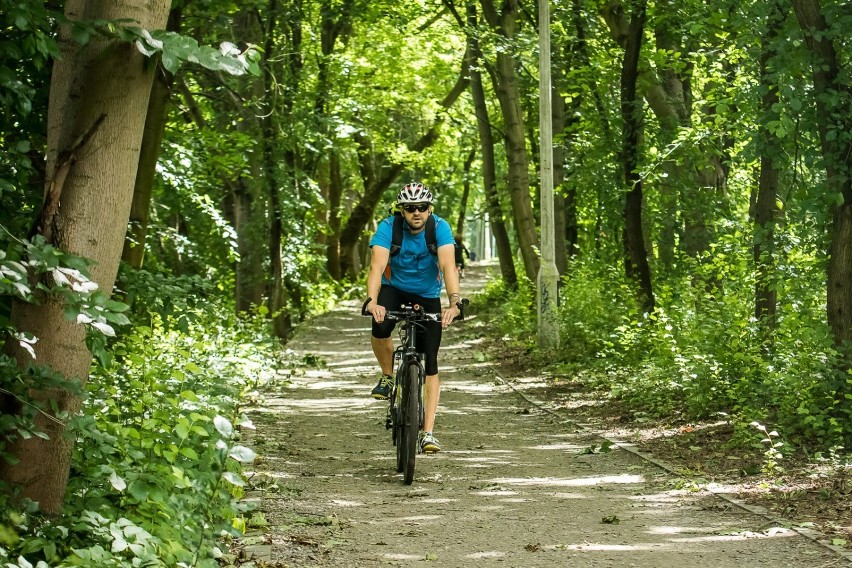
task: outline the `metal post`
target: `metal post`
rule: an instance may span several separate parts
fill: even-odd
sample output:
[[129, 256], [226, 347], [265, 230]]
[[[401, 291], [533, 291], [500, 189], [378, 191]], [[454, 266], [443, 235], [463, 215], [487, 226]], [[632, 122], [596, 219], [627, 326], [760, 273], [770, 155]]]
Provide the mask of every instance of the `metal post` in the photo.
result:
[[539, 0], [540, 78], [540, 180], [541, 188], [540, 197], [541, 219], [541, 262], [537, 280], [538, 303], [537, 307], [538, 325], [538, 345], [543, 350], [551, 350], [557, 348], [559, 343], [559, 326], [557, 306], [557, 295], [558, 273], [555, 263], [554, 213], [553, 188], [552, 106], [551, 101], [550, 18], [549, 0]]

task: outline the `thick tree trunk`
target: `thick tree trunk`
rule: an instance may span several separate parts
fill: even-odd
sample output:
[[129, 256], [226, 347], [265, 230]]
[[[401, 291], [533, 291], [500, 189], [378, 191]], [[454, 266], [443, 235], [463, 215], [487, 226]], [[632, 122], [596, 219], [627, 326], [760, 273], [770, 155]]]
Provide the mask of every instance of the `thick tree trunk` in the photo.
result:
[[[282, 243], [284, 234], [280, 190], [281, 177], [279, 173], [278, 153], [280, 149], [278, 130], [272, 119], [276, 109], [273, 63], [278, 55], [276, 33], [279, 26], [277, 0], [270, 0], [267, 19], [264, 26], [265, 39], [262, 101], [266, 112], [261, 120], [264, 180], [270, 204], [269, 254], [270, 262], [270, 291], [268, 301], [273, 333], [277, 337], [282, 340], [288, 339], [293, 330], [291, 311], [291, 300], [283, 268]], [[301, 24], [302, 14], [294, 7], [294, 12], [282, 19], [282, 27], [286, 28], [293, 44], [286, 46], [291, 86], [286, 92], [283, 102], [285, 116], [291, 116], [294, 104], [293, 97], [298, 88], [302, 65], [301, 58]], [[291, 184], [296, 185], [296, 157], [294, 148], [286, 148], [283, 152], [283, 162]]]
[[757, 196], [754, 208], [754, 230], [753, 255], [756, 271], [755, 296], [755, 316], [767, 332], [775, 329], [776, 317], [777, 295], [773, 281], [775, 274], [775, 226], [778, 209], [776, 203], [777, 199], [779, 171], [774, 162], [782, 156], [781, 144], [776, 134], [764, 125], [779, 118], [779, 112], [774, 109], [779, 100], [777, 82], [767, 70], [769, 62], [777, 56], [774, 45], [783, 26], [786, 15], [777, 2], [773, 2], [767, 20], [767, 30], [762, 42], [762, 50], [759, 63], [760, 81], [764, 93], [761, 100], [761, 107], [763, 115], [759, 132], [760, 148], [760, 170]]
[[641, 48], [646, 11], [646, 1], [642, 0], [630, 22], [621, 77], [621, 110], [624, 123], [623, 143], [622, 147], [624, 172], [627, 191], [624, 213], [625, 272], [628, 277], [638, 281], [643, 308], [648, 312], [654, 309], [654, 298], [642, 227], [642, 209], [643, 203], [642, 182], [638, 172], [639, 142], [642, 118], [641, 103], [636, 96], [636, 86], [639, 56]]
[[[468, 37], [469, 49], [474, 60], [471, 66], [470, 79], [471, 94], [476, 115], [482, 159], [482, 171], [484, 192], [491, 230], [495, 242], [502, 278], [506, 287], [514, 290], [517, 286], [517, 278], [511, 244], [506, 227], [497, 190], [494, 143], [481, 74], [479, 70], [482, 55], [475, 34], [469, 32]], [[468, 30], [476, 30], [476, 7], [470, 2], [467, 7]]]
[[[156, 171], [156, 165], [161, 152], [161, 145], [163, 140], [174, 79], [174, 75], [158, 65], [156, 71], [148, 106], [132, 203], [129, 222], [121, 259], [137, 270], [143, 267], [151, 199]], [[182, 11], [179, 7], [170, 12], [166, 29], [176, 32], [180, 30]]]
[[[60, 30], [60, 55], [53, 68], [48, 116], [47, 184], [44, 203], [61, 201], [61, 208], [41, 219], [40, 232], [58, 248], [96, 261], [90, 275], [105, 293], [111, 293], [120, 260], [133, 193], [154, 68], [133, 44], [110, 40], [93, 40], [83, 48], [72, 39], [67, 25]], [[0, 480], [22, 487], [23, 495], [39, 503], [43, 512], [58, 513], [63, 503], [74, 441], [65, 437], [63, 426], [40, 415], [36, 425], [50, 437], [15, 441], [4, 449], [20, 460], [13, 466], [0, 459]], [[71, 381], [86, 382], [92, 357], [85, 343], [85, 329], [64, 317], [64, 305], [55, 298], [48, 298], [40, 305], [14, 304], [12, 314], [13, 325], [21, 331], [32, 333], [40, 339], [35, 346], [38, 365], [48, 365]], [[137, 20], [145, 29], [161, 29], [166, 23], [170, 2], [161, 0], [133, 4], [128, 2], [68, 0], [65, 14], [70, 20], [123, 19]], [[59, 412], [73, 416], [80, 409], [80, 399], [63, 389], [40, 390], [33, 384], [33, 396], [45, 403], [46, 413], [55, 405]], [[97, 124], [89, 141], [72, 156], [67, 155], [81, 135]], [[62, 184], [55, 176], [64, 162], [71, 166]], [[32, 362], [26, 354], [11, 348], [22, 367]]]
[[[338, 40], [345, 45], [348, 41], [351, 30], [352, 12], [355, 4], [353, 0], [346, 0], [341, 6], [328, 0], [324, 0], [321, 4], [322, 25], [320, 42], [322, 55], [318, 62], [316, 99], [314, 106], [317, 120], [323, 123], [331, 124], [326, 118], [328, 114], [328, 103], [331, 80], [329, 69], [331, 58]], [[328, 203], [328, 224], [329, 232], [326, 243], [327, 270], [333, 279], [338, 280], [342, 278], [340, 255], [340, 221], [343, 190], [343, 182], [341, 177], [340, 156], [336, 148], [331, 148], [329, 154], [328, 166], [329, 170]], [[326, 130], [326, 136], [333, 137], [330, 125]]]
[[[505, 136], [505, 144], [508, 166], [508, 187], [511, 199], [514, 223], [526, 275], [532, 282], [536, 281], [539, 269], [540, 259], [536, 252], [538, 241], [530, 193], [529, 162], [527, 153], [524, 122], [520, 102], [520, 91], [515, 71], [515, 59], [505, 48], [496, 54], [495, 72], [492, 76], [495, 91], [502, 111]], [[519, 7], [517, 0], [507, 0], [501, 5], [502, 10], [498, 13], [492, 0], [481, 0], [484, 17], [491, 27], [506, 41], [511, 43], [514, 39], [517, 14]]]
[[[249, 152], [247, 156], [247, 169], [249, 173], [226, 181], [225, 185], [230, 191], [234, 209], [232, 223], [237, 236], [237, 250], [239, 258], [235, 266], [235, 306], [237, 314], [248, 313], [263, 302], [266, 278], [263, 268], [267, 257], [262, 236], [267, 225], [265, 210], [269, 199], [264, 187], [264, 152]], [[259, 44], [263, 41], [264, 30], [256, 12], [244, 9], [237, 17], [234, 26], [237, 34], [249, 43]], [[236, 127], [239, 132], [254, 139], [263, 138], [258, 133], [262, 127], [258, 122], [252, 105], [244, 105], [253, 109], [247, 112], [245, 107], [234, 109], [243, 116]], [[264, 101], [267, 94], [263, 80], [247, 75], [241, 78], [241, 88], [250, 94], [252, 101]], [[268, 58], [270, 54], [264, 51], [264, 57]], [[202, 117], [199, 127], [205, 124]]]
[[[819, 133], [824, 160], [826, 165], [827, 189], [837, 199], [833, 199], [830, 253], [827, 275], [827, 316], [836, 344], [844, 354], [843, 369], [852, 369], [852, 143], [846, 134], [852, 131], [852, 93], [848, 84], [842, 82], [838, 57], [825, 18], [822, 14], [819, 0], [792, 0], [796, 16], [805, 35], [806, 42], [814, 57], [812, 65]], [[849, 393], [848, 385], [843, 384], [842, 391]]]

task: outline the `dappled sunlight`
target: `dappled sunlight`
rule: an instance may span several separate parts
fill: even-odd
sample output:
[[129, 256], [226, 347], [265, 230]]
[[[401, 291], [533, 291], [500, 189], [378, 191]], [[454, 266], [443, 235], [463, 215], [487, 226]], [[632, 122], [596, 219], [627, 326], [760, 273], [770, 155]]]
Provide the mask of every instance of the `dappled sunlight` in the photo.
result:
[[305, 388], [310, 390], [327, 389], [343, 389], [345, 388], [351, 390], [355, 388], [359, 389], [364, 388], [364, 384], [359, 381], [351, 380], [338, 380], [336, 381], [319, 381], [301, 385]]
[[504, 484], [524, 486], [592, 486], [606, 484], [641, 484], [645, 482], [644, 476], [639, 475], [620, 474], [622, 475], [567, 479], [544, 477], [520, 478], [498, 478], [487, 481], [497, 484]]
[[557, 499], [570, 500], [581, 500], [590, 498], [590, 496], [586, 494], [577, 493], [559, 492], [545, 493], [549, 496]]
[[676, 503], [681, 501], [686, 494], [685, 490], [673, 490], [654, 494], [646, 494], [633, 496], [629, 496], [628, 499], [650, 504], [663, 503]]
[[431, 521], [440, 520], [443, 516], [441, 515], [419, 515], [415, 516], [403, 517], [396, 519], [403, 522], [410, 522]]
[[502, 558], [506, 556], [506, 552], [496, 551], [483, 551], [467, 555], [466, 558], [475, 559], [473, 560], [481, 559], [498, 558]]
[[301, 411], [330, 412], [338, 411], [339, 412], [350, 411], [358, 409], [364, 412], [372, 412], [375, 400], [365, 397], [359, 397], [357, 398], [334, 398], [312, 399], [280, 399], [275, 406], [278, 408], [285, 408], [293, 411], [297, 410]]
[[507, 406], [499, 406], [478, 405], [474, 406], [463, 406], [455, 408], [451, 408], [447, 406], [441, 409], [441, 414], [450, 413], [466, 415], [473, 414], [493, 413], [504, 412], [512, 412], [514, 408]]
[[585, 446], [567, 443], [561, 444], [546, 444], [535, 446], [527, 446], [526, 449], [541, 450], [560, 450], [585, 451], [589, 446]]
[[361, 357], [357, 359], [351, 358], [341, 361], [330, 361], [325, 365], [330, 369], [343, 368], [347, 370], [353, 369], [352, 370], [363, 367], [368, 367], [375, 372], [378, 370], [376, 360], [372, 352], [362, 350], [358, 351], [351, 351], [351, 353], [356, 353]]
[[360, 502], [356, 501], [352, 501], [339, 499], [335, 499], [330, 501], [330, 503], [337, 506], [342, 507], [348, 508], [361, 507], [365, 506], [365, 503]]
[[531, 377], [513, 377], [511, 382], [512, 384], [521, 386], [525, 389], [544, 388], [548, 386], [547, 380], [540, 376], [535, 376]]
[[472, 381], [448, 380], [442, 380], [442, 390], [457, 392], [483, 394], [489, 396], [495, 396], [499, 394], [495, 390], [493, 385], [474, 382]]
[[404, 554], [398, 553], [387, 553], [382, 555], [381, 557], [389, 560], [408, 561], [418, 561], [424, 559], [423, 555]]
[[672, 538], [671, 541], [677, 543], [697, 543], [727, 541], [737, 541], [759, 539], [789, 538], [798, 536], [797, 532], [790, 529], [779, 527], [773, 527], [764, 532], [742, 531], [726, 531], [730, 534], [723, 534], [700, 536], [690, 537]]
[[584, 544], [574, 544], [562, 545], [564, 544], [542, 546], [542, 550], [563, 550], [586, 551], [619, 552], [648, 551], [658, 551], [662, 548], [673, 548], [673, 546], [663, 543], [639, 543], [630, 545], [610, 544], [582, 543]]

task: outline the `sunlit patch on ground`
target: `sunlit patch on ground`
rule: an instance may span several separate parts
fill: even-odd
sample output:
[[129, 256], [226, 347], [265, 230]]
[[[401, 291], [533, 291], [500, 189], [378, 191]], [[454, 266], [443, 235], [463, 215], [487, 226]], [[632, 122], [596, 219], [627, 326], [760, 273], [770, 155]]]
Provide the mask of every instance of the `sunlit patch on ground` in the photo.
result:
[[341, 507], [352, 508], [357, 507], [361, 507], [365, 505], [365, 503], [355, 501], [343, 500], [335, 499], [337, 500], [331, 500], [330, 503], [337, 506]]
[[589, 499], [590, 497], [589, 495], [580, 493], [558, 492], [552, 493], [545, 494], [556, 499], [572, 500], [576, 500]]
[[493, 483], [526, 486], [592, 486], [604, 484], [641, 484], [645, 482], [644, 476], [624, 474], [622, 475], [567, 479], [542, 477], [522, 478], [500, 478], [488, 480]]
[[528, 446], [527, 449], [540, 450], [546, 450], [583, 451], [587, 449], [587, 446], [575, 445], [577, 444], [562, 443], [564, 444], [547, 444], [535, 446]]
[[409, 561], [413, 561], [424, 560], [424, 557], [421, 555], [406, 554], [396, 553], [388, 553], [381, 556], [389, 560]]
[[466, 558], [475, 559], [475, 560], [482, 559], [497, 558], [501, 558], [506, 556], [506, 552], [494, 551], [483, 551], [467, 555]]

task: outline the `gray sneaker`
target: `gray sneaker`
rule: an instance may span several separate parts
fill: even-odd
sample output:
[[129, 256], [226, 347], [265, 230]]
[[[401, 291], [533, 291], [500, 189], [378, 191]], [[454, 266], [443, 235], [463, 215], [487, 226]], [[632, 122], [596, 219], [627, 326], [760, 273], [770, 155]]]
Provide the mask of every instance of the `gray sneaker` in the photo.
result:
[[380, 400], [384, 400], [388, 399], [394, 381], [392, 376], [387, 375], [381, 375], [377, 384], [371, 391], [371, 396], [375, 399]]
[[423, 453], [435, 453], [440, 452], [441, 448], [440, 444], [431, 432], [427, 432], [422, 435], [420, 443], [420, 451]]

